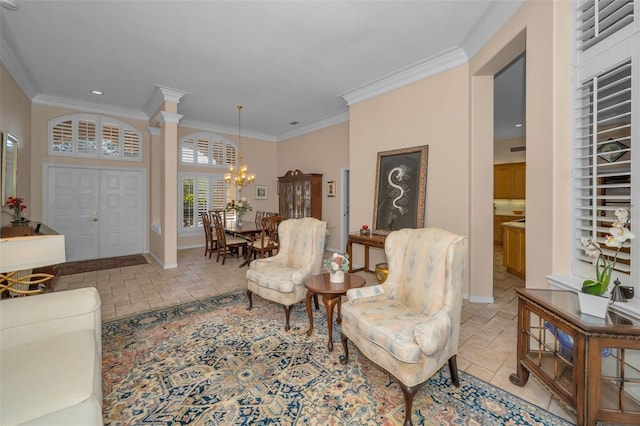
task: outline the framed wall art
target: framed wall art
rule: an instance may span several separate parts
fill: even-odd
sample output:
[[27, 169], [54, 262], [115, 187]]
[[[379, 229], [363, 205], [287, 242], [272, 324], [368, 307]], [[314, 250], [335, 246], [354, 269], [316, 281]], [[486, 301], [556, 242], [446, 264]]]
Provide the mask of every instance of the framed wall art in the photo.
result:
[[327, 184], [327, 196], [330, 197], [335, 197], [336, 195], [336, 182], [334, 181], [328, 181]]
[[424, 228], [424, 218], [426, 194], [428, 145], [408, 148], [379, 152], [377, 158], [375, 196], [374, 201], [373, 234], [386, 235], [392, 231], [404, 228]]
[[268, 199], [268, 186], [266, 185], [255, 185], [255, 194], [254, 199], [259, 200], [264, 200]]

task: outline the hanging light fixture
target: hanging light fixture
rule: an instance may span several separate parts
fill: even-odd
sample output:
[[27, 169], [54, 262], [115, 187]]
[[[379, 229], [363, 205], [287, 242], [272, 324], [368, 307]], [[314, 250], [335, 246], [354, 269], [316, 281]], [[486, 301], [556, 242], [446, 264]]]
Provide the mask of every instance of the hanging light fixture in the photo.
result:
[[243, 162], [241, 147], [241, 111], [243, 106], [239, 105], [237, 106], [238, 112], [238, 155], [237, 168], [232, 165], [229, 166], [229, 171], [225, 174], [224, 178], [227, 185], [235, 185], [240, 192], [243, 186], [251, 184], [255, 179], [255, 175], [248, 173], [248, 168]]

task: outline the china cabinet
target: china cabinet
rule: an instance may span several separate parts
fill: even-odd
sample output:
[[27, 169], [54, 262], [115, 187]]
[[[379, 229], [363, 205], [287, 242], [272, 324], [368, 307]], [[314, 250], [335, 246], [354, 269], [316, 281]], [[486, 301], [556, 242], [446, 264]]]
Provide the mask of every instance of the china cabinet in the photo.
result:
[[310, 173], [304, 173], [296, 168], [296, 170], [288, 171], [285, 175], [278, 178], [279, 210], [279, 214], [287, 219], [294, 218], [313, 217], [322, 221], [322, 174]]

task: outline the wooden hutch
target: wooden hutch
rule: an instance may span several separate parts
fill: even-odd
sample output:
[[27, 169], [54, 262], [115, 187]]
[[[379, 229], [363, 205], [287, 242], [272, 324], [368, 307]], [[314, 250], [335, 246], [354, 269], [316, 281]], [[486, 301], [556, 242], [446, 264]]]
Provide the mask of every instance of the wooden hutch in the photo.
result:
[[279, 210], [279, 214], [288, 219], [293, 218], [313, 217], [322, 221], [322, 174], [310, 173], [304, 173], [300, 170], [296, 170], [288, 171], [285, 175], [278, 178]]

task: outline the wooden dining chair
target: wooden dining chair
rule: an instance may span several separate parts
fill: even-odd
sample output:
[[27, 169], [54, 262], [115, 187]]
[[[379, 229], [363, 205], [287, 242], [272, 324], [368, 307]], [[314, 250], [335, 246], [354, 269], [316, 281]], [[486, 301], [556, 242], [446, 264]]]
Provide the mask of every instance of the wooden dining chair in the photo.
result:
[[200, 214], [203, 227], [205, 235], [205, 257], [208, 253], [210, 259], [213, 252], [217, 250], [217, 238], [212, 227], [210, 216], [207, 212], [201, 212]]
[[263, 217], [264, 219], [265, 211], [256, 211], [255, 220], [255, 224], [257, 228], [261, 226], [262, 222]]
[[252, 258], [256, 259], [259, 253], [261, 259], [276, 254], [277, 253], [279, 241], [278, 240], [278, 227], [284, 218], [284, 217], [277, 215], [263, 217], [261, 223], [261, 231], [259, 235], [253, 236], [248, 246], [249, 251], [247, 256], [248, 262], [246, 263], [250, 264]]
[[241, 253], [246, 253], [247, 249], [248, 241], [245, 239], [237, 237], [227, 236], [225, 232], [222, 215], [218, 212], [213, 212], [213, 221], [217, 239], [217, 254], [216, 261], [217, 263], [222, 255], [222, 265], [224, 265], [227, 254], [234, 254], [239, 257]]

